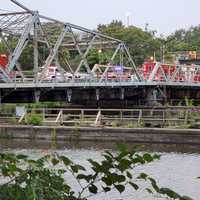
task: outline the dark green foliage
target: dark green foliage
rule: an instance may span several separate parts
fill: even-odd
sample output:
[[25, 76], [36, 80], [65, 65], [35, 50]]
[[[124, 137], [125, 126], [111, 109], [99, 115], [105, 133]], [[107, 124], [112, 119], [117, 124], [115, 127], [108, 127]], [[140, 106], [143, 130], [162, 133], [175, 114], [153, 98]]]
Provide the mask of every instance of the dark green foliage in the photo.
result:
[[151, 56], [153, 56], [154, 52], [155, 52], [157, 58], [159, 59], [160, 57], [160, 47], [162, 44], [162, 42], [160, 38], [156, 38], [155, 35], [155, 31], [151, 31], [147, 30], [145, 31], [140, 28], [134, 26], [126, 27], [123, 25], [121, 21], [114, 21], [107, 25], [99, 25], [98, 27], [98, 31], [124, 41], [129, 48], [129, 50], [137, 65], [139, 65], [143, 63], [145, 59]]
[[[173, 60], [172, 56], [169, 52], [181, 51], [196, 50], [200, 51], [200, 25], [192, 27], [187, 30], [183, 29], [178, 30], [166, 38], [157, 36], [155, 35], [156, 31], [150, 30], [146, 27], [146, 30], [133, 26], [125, 27], [121, 21], [114, 20], [109, 24], [102, 24], [98, 25], [97, 30], [98, 31], [121, 40], [125, 42], [129, 49], [130, 53], [137, 65], [141, 65], [144, 61], [146, 59], [155, 54], [157, 60], [161, 60], [162, 54], [163, 53], [161, 49], [163, 48], [166, 60]], [[98, 53], [98, 48], [92, 48], [87, 57], [88, 62], [90, 67], [93, 67], [94, 64], [107, 64], [114, 50], [108, 49], [104, 50], [100, 53]], [[33, 46], [30, 41], [19, 58], [19, 62], [23, 70], [27, 70], [32, 71], [33, 67]], [[60, 51], [59, 55], [59, 59], [61, 66], [65, 66], [64, 58], [71, 62], [72, 69], [76, 68], [77, 64], [80, 62], [81, 58], [77, 51], [70, 51], [64, 46]], [[44, 23], [42, 26], [52, 46], [56, 41], [62, 29], [59, 24], [53, 23]], [[47, 46], [39, 44], [39, 62], [40, 66], [42, 66], [49, 53]], [[13, 51], [16, 46], [19, 38], [17, 37], [10, 37], [9, 40]], [[5, 47], [0, 40], [0, 53], [8, 53]], [[64, 43], [70, 43], [70, 37], [65, 37]], [[79, 37], [79, 33], [74, 33], [75, 37]], [[83, 66], [80, 70], [84, 70]]]
[[[150, 193], [156, 192], [160, 194], [173, 199], [186, 200], [192, 200], [188, 197], [180, 195], [168, 188], [160, 188], [154, 179], [145, 173], [141, 173], [138, 177], [133, 177], [134, 168], [139, 165], [151, 162], [158, 158], [159, 156], [146, 153], [143, 155], [139, 154], [134, 150], [129, 152], [124, 145], [118, 145], [118, 152], [114, 153], [107, 151], [103, 154], [103, 159], [99, 162], [90, 159], [88, 160], [91, 166], [91, 169], [87, 171], [83, 166], [76, 164], [67, 157], [56, 154], [45, 156], [36, 160], [33, 160], [24, 155], [4, 154], [5, 153], [0, 154], [0, 176], [5, 178], [0, 185], [0, 199], [7, 200], [85, 200], [90, 196], [102, 192], [108, 192], [115, 188], [120, 193], [124, 192], [127, 185], [130, 185], [134, 191], [139, 189], [139, 187], [136, 183], [138, 180], [148, 182], [150, 186], [146, 189]], [[73, 191], [68, 180], [63, 177], [70, 173], [74, 177], [80, 187], [78, 191]], [[87, 197], [87, 192], [89, 192], [89, 196]]]
[[168, 49], [172, 51], [182, 51], [187, 50], [185, 51], [192, 50], [199, 50], [200, 48], [200, 27], [199, 25], [197, 26], [192, 27], [187, 30], [183, 29], [178, 30], [174, 33], [169, 36], [166, 41], [167, 41]]
[[27, 124], [30, 125], [38, 126], [42, 124], [42, 119], [43, 121], [42, 116], [38, 115], [30, 115], [32, 116], [27, 116], [26, 121]]

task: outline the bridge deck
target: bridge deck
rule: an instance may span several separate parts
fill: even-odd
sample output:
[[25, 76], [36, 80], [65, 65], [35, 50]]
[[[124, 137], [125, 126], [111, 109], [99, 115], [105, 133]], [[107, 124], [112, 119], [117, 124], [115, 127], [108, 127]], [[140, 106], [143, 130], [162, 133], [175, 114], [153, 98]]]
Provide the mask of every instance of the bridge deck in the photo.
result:
[[141, 86], [146, 87], [151, 86], [149, 87], [156, 86], [160, 86], [179, 87], [193, 87], [200, 88], [200, 83], [182, 82], [174, 82], [170, 81], [168, 82], [150, 81], [105, 81], [101, 82], [95, 81], [71, 81], [67, 82], [20, 82], [4, 83], [0, 83], [0, 89], [20, 89], [30, 88], [28, 89], [35, 88], [93, 88], [104, 87], [102, 88], [111, 87], [136, 87]]

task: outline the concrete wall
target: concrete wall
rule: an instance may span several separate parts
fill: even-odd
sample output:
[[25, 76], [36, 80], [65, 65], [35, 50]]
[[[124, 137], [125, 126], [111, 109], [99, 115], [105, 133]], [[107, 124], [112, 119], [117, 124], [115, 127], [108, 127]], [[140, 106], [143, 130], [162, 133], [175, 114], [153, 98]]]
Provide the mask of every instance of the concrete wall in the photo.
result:
[[86, 128], [64, 127], [50, 127], [16, 126], [0, 125], [0, 138], [4, 138], [17, 139], [21, 138], [24, 139], [38, 140], [42, 139], [49, 140], [67, 140], [65, 141], [74, 140], [102, 141], [116, 141], [118, 142], [123, 141], [130, 142], [153, 143], [160, 143], [183, 144], [200, 144], [200, 130], [188, 129], [177, 129], [139, 128], [132, 129], [120, 128]]

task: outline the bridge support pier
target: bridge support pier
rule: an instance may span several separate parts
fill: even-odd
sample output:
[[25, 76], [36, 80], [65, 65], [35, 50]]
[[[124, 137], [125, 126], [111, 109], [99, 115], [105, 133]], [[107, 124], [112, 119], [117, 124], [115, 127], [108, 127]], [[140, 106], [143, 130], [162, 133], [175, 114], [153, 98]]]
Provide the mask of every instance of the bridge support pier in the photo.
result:
[[0, 89], [0, 106], [2, 103], [2, 91]]
[[96, 100], [99, 101], [100, 99], [100, 89], [98, 87], [96, 90]]
[[125, 90], [126, 89], [122, 88], [120, 90], [120, 99], [123, 100], [124, 100], [125, 94]]
[[67, 95], [67, 101], [70, 102], [71, 102], [72, 94], [72, 89], [67, 89], [66, 93]]
[[40, 99], [41, 91], [39, 90], [35, 90], [34, 93], [34, 99], [36, 103], [39, 103]]
[[147, 104], [152, 106], [153, 105], [157, 104], [158, 96], [158, 92], [156, 88], [150, 88], [145, 92], [147, 93], [146, 96], [146, 100]]

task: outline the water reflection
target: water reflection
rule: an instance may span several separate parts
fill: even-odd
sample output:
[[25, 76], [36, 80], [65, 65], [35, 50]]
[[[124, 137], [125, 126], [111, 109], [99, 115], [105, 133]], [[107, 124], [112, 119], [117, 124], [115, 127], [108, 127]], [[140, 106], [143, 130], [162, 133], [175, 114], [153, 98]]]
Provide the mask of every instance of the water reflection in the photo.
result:
[[[5, 139], [0, 139], [0, 150], [11, 149], [35, 149], [54, 150], [75, 149], [90, 149], [99, 150], [110, 149], [115, 150], [116, 148], [116, 143], [114, 142], [102, 142], [80, 141], [57, 141], [39, 140], [13, 139], [15, 140]], [[181, 153], [195, 153], [200, 154], [200, 145], [195, 145], [167, 144], [150, 144], [126, 143], [126, 145], [130, 148], [137, 146], [141, 151], [156, 152], [164, 152], [168, 153], [172, 152]]]

